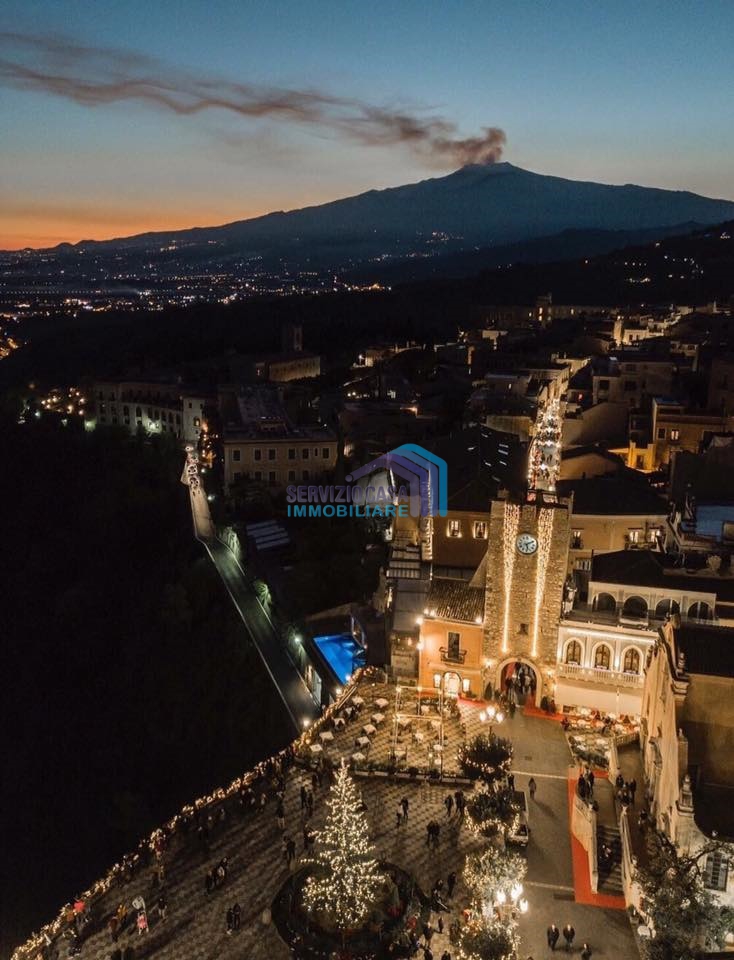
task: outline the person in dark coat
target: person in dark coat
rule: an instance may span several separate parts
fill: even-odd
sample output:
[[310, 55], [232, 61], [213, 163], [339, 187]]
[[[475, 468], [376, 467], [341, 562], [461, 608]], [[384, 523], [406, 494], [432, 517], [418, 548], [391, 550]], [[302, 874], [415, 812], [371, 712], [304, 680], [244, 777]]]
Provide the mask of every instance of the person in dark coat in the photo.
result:
[[575, 937], [575, 930], [573, 926], [568, 922], [563, 929], [563, 935], [566, 942], [566, 947], [567, 951], [571, 951], [572, 944]]
[[547, 928], [547, 938], [548, 946], [554, 951], [556, 947], [560, 934], [558, 927], [553, 923]]
[[456, 882], [456, 875], [453, 871], [448, 874], [447, 881], [447, 894], [448, 898], [452, 898]]

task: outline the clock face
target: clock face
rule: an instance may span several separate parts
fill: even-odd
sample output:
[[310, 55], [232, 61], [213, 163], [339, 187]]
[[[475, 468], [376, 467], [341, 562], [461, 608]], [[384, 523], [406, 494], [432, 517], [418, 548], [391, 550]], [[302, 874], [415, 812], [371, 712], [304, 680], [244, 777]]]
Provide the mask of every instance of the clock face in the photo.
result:
[[521, 533], [516, 540], [516, 545], [518, 552], [524, 555], [532, 555], [537, 550], [538, 544], [537, 539], [529, 533]]

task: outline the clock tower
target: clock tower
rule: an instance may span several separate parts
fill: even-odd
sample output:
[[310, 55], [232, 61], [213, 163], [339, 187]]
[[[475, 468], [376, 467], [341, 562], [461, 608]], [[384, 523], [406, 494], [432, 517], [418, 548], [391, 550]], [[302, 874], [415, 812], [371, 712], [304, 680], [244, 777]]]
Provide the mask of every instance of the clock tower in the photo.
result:
[[568, 562], [570, 515], [570, 503], [539, 493], [523, 503], [501, 498], [492, 502], [491, 507], [486, 563], [484, 628], [485, 686], [504, 690], [505, 677], [518, 660], [526, 664], [534, 671], [536, 683], [536, 703], [552, 691], [551, 671], [555, 670], [558, 629]]

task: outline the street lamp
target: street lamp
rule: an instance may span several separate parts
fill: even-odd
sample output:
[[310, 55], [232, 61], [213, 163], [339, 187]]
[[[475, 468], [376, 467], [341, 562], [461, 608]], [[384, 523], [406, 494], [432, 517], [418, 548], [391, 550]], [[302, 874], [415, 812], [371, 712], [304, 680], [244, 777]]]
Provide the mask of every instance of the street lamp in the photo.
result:
[[479, 717], [481, 723], [489, 723], [489, 733], [492, 734], [494, 724], [498, 725], [503, 723], [505, 716], [503, 712], [492, 704], [490, 704], [486, 709], [480, 712]]
[[498, 914], [500, 918], [506, 921], [515, 918], [518, 912], [523, 915], [528, 912], [529, 904], [526, 898], [522, 896], [524, 887], [520, 883], [516, 883], [511, 886], [509, 891], [501, 888], [496, 891], [493, 898], [492, 909]]

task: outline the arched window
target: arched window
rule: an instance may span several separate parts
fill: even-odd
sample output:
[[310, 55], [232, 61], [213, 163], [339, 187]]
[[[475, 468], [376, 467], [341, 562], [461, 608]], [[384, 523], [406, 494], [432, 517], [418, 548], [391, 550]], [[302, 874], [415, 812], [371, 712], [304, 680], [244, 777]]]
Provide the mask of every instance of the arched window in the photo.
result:
[[639, 674], [640, 670], [640, 654], [637, 649], [630, 647], [625, 650], [623, 658], [623, 672], [626, 673]]
[[708, 603], [701, 601], [697, 601], [690, 606], [688, 610], [688, 617], [692, 619], [704, 620], [711, 619], [711, 609]]
[[659, 618], [667, 618], [679, 613], [680, 609], [679, 605], [675, 600], [669, 599], [665, 599], [658, 602], [655, 609], [655, 616]]
[[142, 410], [140, 406], [136, 406], [136, 419], [141, 419], [142, 417]]
[[603, 669], [607, 670], [610, 668], [611, 658], [611, 648], [606, 644], [602, 643], [596, 647], [594, 657], [594, 667], [598, 669]]
[[646, 617], [648, 610], [647, 602], [641, 597], [637, 596], [631, 596], [626, 599], [623, 605], [622, 614], [624, 616], [636, 618], [642, 618]]
[[565, 654], [565, 663], [568, 664], [580, 665], [582, 661], [583, 652], [581, 644], [578, 640], [572, 639], [567, 642]]
[[600, 593], [595, 598], [593, 606], [596, 611], [610, 611], [612, 612], [616, 610], [616, 602], [613, 596], [607, 593]]

